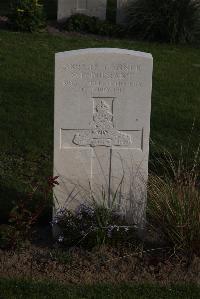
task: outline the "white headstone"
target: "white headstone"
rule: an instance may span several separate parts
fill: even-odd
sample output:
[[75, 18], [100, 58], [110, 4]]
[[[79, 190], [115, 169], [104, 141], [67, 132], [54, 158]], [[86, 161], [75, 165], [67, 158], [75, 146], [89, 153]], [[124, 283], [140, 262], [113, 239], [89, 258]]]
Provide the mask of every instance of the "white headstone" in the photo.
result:
[[57, 199], [57, 208], [66, 204], [69, 209], [74, 209], [85, 200], [83, 192], [89, 200], [90, 188], [94, 191], [97, 200], [101, 200], [101, 189], [105, 190], [109, 196], [108, 200], [112, 201], [111, 193], [118, 190], [116, 199], [121, 212], [125, 214], [136, 223], [143, 225], [146, 201], [146, 184], [148, 176], [148, 167], [151, 97], [153, 60], [151, 54], [122, 49], [103, 48], [99, 49], [87, 49], [71, 51], [56, 54], [55, 76], [55, 112], [54, 145], [54, 175], [59, 177], [60, 186], [55, 189], [55, 195]]
[[93, 1], [95, 0], [58, 0], [58, 11], [57, 18], [60, 22], [64, 21], [72, 15], [75, 14], [79, 13], [84, 14], [91, 16], [95, 16], [99, 18], [100, 19], [105, 20], [106, 16], [107, 0], [99, 0]]
[[130, 3], [133, 0], [117, 0], [117, 8], [116, 23], [119, 24], [126, 24], [127, 22], [128, 16], [128, 12], [127, 8]]

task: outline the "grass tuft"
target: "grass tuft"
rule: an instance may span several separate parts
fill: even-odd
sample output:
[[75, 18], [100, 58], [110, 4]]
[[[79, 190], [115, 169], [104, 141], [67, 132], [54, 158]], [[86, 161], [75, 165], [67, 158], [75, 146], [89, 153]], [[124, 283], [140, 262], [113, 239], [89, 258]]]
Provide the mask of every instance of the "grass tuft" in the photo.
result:
[[173, 246], [175, 250], [190, 254], [199, 254], [200, 250], [200, 193], [199, 168], [200, 164], [199, 147], [194, 154], [193, 159], [193, 163], [190, 163], [181, 156], [178, 161], [174, 160], [172, 156], [168, 152], [165, 156], [165, 160], [160, 161], [161, 165], [163, 168], [163, 175], [159, 176], [155, 174], [150, 174], [148, 190], [149, 194], [148, 213], [150, 220], [155, 228], [160, 230], [167, 242]]

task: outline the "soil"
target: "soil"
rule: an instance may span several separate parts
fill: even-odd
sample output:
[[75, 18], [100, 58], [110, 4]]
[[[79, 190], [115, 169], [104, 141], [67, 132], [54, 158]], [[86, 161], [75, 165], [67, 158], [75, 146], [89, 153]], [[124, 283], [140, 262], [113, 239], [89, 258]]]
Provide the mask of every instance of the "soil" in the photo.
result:
[[162, 250], [150, 250], [142, 253], [141, 248], [134, 251], [123, 248], [118, 248], [102, 247], [89, 252], [78, 248], [74, 248], [69, 251], [64, 251], [60, 249], [55, 249], [44, 248], [33, 245], [20, 251], [4, 251], [0, 250], [0, 277], [9, 278], [31, 279], [35, 281], [45, 280], [58, 281], [62, 283], [85, 284], [90, 284], [104, 282], [108, 283], [131, 282], [139, 282], [158, 283], [166, 285], [172, 283], [191, 283], [200, 284], [200, 258], [195, 256], [189, 264], [186, 258], [173, 255], [171, 256], [164, 254]]

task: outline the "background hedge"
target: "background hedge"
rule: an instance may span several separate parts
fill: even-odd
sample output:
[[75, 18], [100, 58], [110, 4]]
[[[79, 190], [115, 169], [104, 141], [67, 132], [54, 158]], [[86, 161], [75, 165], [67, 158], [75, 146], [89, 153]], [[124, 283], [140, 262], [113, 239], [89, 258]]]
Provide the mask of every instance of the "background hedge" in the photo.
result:
[[[44, 1], [45, 9], [46, 14], [48, 19], [56, 19], [57, 13], [57, 0], [42, 0]], [[11, 0], [0, 0], [0, 15], [8, 15], [10, 11], [10, 8]]]
[[[44, 1], [45, 9], [46, 14], [48, 19], [56, 19], [57, 17], [57, 1], [59, 0], [43, 0]], [[107, 14], [107, 20], [108, 20], [114, 23], [116, 18], [116, 12], [117, 0], [108, 0], [107, 5], [108, 5]], [[12, 0], [0, 0], [0, 15], [8, 15], [10, 11], [10, 4]], [[40, 1], [42, 2], [42, 0]]]

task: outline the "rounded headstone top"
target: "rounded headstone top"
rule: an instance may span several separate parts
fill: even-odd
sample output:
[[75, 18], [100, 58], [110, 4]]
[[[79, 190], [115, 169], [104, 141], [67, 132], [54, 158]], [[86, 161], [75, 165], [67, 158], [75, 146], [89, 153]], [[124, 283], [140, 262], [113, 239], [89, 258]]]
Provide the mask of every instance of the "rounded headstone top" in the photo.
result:
[[152, 59], [152, 55], [149, 53], [131, 50], [116, 48], [87, 48], [85, 49], [73, 50], [62, 52], [56, 53], [56, 58], [62, 58], [68, 56], [82, 55], [91, 54], [116, 54], [131, 55], [136, 57], [147, 58]]

